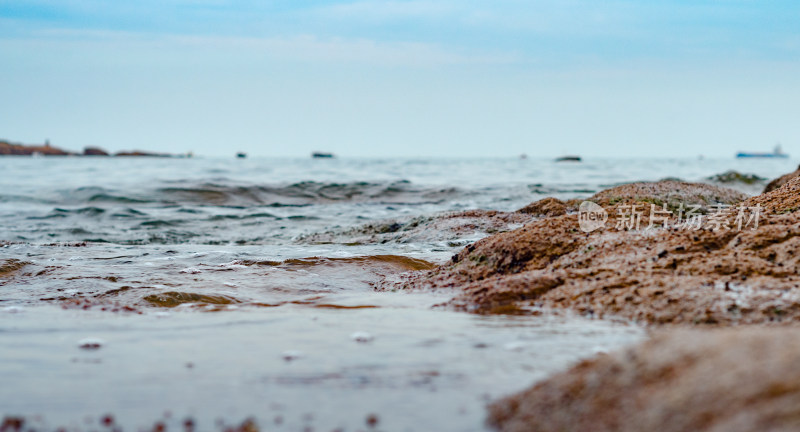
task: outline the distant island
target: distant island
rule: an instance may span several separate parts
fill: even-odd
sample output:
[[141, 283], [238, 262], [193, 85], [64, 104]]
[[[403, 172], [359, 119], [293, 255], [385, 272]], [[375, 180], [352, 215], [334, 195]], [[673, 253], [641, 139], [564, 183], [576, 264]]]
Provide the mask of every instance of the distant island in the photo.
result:
[[127, 157], [191, 157], [193, 153], [179, 154], [157, 153], [137, 150], [129, 151], [122, 151], [112, 154], [99, 147], [88, 147], [84, 148], [83, 152], [73, 152], [64, 150], [50, 145], [48, 140], [42, 145], [29, 145], [0, 140], [0, 156], [7, 156], [11, 155], [20, 156], [104, 156]]

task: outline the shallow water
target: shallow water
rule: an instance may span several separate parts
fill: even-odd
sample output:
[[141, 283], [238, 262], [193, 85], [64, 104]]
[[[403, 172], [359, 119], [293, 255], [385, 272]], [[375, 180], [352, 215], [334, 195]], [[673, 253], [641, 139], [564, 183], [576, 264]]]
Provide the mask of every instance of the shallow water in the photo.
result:
[[[611, 350], [643, 338], [642, 330], [634, 326], [545, 312], [528, 316], [476, 316], [433, 307], [451, 298], [451, 292], [375, 292], [374, 283], [442, 262], [465, 245], [498, 230], [514, 228], [520, 224], [481, 225], [479, 219], [442, 219], [441, 213], [474, 208], [513, 210], [545, 196], [564, 198], [586, 196], [615, 183], [671, 177], [696, 180], [731, 169], [771, 178], [796, 168], [793, 161], [679, 160], [591, 161], [581, 164], [557, 164], [542, 160], [277, 160], [30, 158], [0, 158], [0, 372], [0, 415], [24, 415], [42, 430], [63, 425], [75, 430], [98, 429], [100, 416], [110, 413], [124, 430], [147, 429], [159, 420], [176, 430], [188, 416], [204, 431], [253, 417], [262, 429], [367, 430], [367, 416], [375, 415], [381, 430], [482, 430], [486, 403], [602, 350]], [[764, 183], [735, 186], [755, 194]]]
[[[44, 414], [44, 424], [86, 428], [85, 417], [96, 423], [103, 414], [110, 413], [128, 429], [149, 427], [169, 413], [166, 423], [176, 426], [191, 417], [201, 430], [211, 429], [218, 419], [230, 423], [252, 417], [267, 430], [272, 430], [277, 418], [282, 430], [300, 430], [308, 424], [318, 430], [365, 430], [367, 416], [377, 415], [381, 430], [483, 430], [484, 405], [492, 399], [519, 389], [585, 356], [638, 340], [642, 333], [635, 327], [563, 317], [489, 317], [429, 309], [431, 297], [382, 292], [374, 303], [384, 304], [381, 308], [353, 310], [322, 309], [296, 305], [264, 310], [245, 308], [219, 313], [164, 312], [133, 315], [42, 307], [13, 312], [13, 326], [6, 310], [2, 335], [5, 354], [0, 362], [4, 378], [0, 393], [4, 412], [27, 415]], [[102, 345], [96, 350], [81, 349], [78, 344], [90, 338]], [[355, 332], [366, 332], [373, 340], [361, 343], [352, 338]]]

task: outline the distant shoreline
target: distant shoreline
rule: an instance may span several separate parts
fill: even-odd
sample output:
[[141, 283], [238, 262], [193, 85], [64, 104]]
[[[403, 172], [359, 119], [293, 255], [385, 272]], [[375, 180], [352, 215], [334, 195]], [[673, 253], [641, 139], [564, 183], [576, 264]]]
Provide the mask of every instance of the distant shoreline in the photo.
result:
[[122, 151], [112, 154], [101, 148], [97, 147], [88, 147], [84, 148], [83, 152], [73, 152], [52, 146], [47, 142], [42, 145], [29, 145], [0, 140], [0, 156], [66, 156], [119, 157], [152, 157], [183, 158], [192, 157], [192, 153], [176, 154], [148, 152], [139, 150]]

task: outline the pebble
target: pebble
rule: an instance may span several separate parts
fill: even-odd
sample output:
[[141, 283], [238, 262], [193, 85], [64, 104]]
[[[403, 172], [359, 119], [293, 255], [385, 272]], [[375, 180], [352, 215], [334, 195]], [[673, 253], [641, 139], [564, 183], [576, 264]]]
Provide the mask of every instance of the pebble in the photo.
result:
[[286, 361], [289, 362], [300, 359], [300, 358], [305, 357], [303, 353], [299, 351], [289, 350], [291, 351], [286, 351], [281, 354], [282, 358]]
[[371, 342], [374, 338], [372, 335], [366, 332], [359, 331], [351, 334], [351, 339], [357, 342], [362, 343], [366, 343]]
[[97, 338], [85, 338], [78, 341], [79, 348], [87, 350], [96, 350], [100, 348], [105, 345], [105, 341], [101, 339]]

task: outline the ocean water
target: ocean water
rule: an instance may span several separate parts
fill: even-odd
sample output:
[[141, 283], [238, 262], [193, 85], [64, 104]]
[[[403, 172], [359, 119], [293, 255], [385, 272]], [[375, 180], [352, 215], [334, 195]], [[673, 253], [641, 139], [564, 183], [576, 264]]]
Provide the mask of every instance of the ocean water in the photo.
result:
[[[450, 292], [378, 292], [374, 287], [380, 280], [443, 262], [465, 245], [508, 226], [449, 225], [441, 215], [469, 209], [512, 211], [545, 196], [579, 198], [620, 183], [669, 177], [697, 181], [732, 169], [770, 179], [797, 168], [794, 160], [679, 159], [589, 160], [578, 164], [539, 159], [453, 159], [449, 160], [49, 158], [7, 157], [0, 161], [0, 415], [20, 415], [38, 429], [103, 430], [102, 416], [111, 415], [122, 430], [146, 430], [159, 422], [179, 431], [190, 417], [199, 430], [215, 430], [250, 418], [264, 430], [484, 430], [485, 403], [517, 390], [596, 352], [615, 349], [642, 339], [643, 330], [629, 323], [591, 320], [544, 311], [528, 316], [477, 316], [433, 307], [452, 297]], [[764, 187], [764, 181], [751, 185], [737, 183], [729, 185], [754, 195]]]

